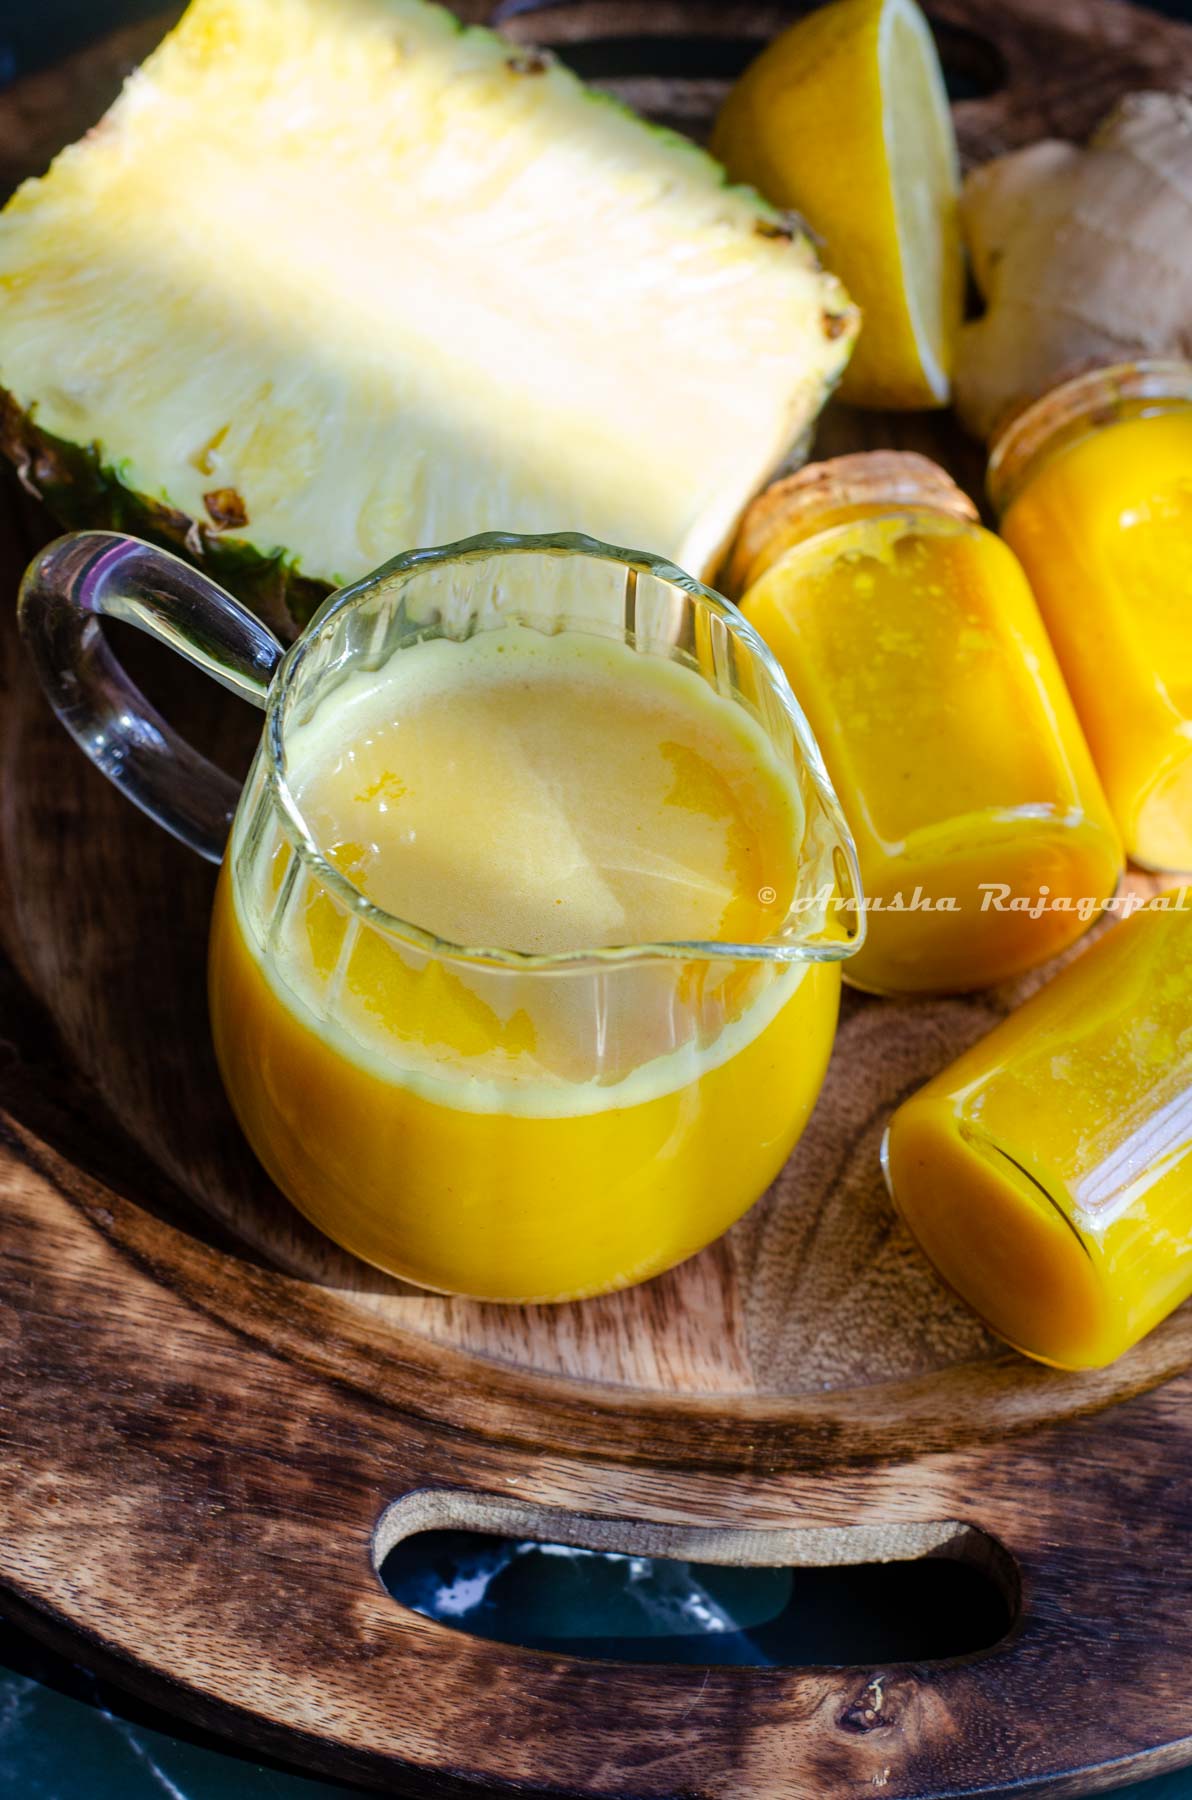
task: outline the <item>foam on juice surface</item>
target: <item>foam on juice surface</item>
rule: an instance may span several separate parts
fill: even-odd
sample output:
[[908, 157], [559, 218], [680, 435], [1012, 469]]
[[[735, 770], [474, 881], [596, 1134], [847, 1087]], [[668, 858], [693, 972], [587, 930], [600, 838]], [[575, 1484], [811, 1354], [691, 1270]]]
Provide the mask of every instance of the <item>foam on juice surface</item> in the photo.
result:
[[637, 653], [623, 643], [570, 632], [551, 637], [511, 626], [461, 642], [433, 641], [398, 651], [379, 671], [353, 673], [287, 741], [288, 776], [302, 813], [321, 848], [365, 895], [391, 914], [459, 945], [547, 953], [656, 942], [760, 941], [780, 928], [793, 898], [800, 827], [799, 796], [763, 731], [741, 707], [718, 695], [691, 669]]
[[650, 944], [691, 945], [690, 956], [615, 964], [604, 974], [585, 961], [554, 975], [448, 955], [438, 962], [401, 933], [376, 929], [334, 896], [312, 871], [294, 883], [292, 852], [281, 842], [249, 895], [236, 894], [240, 935], [263, 980], [313, 1037], [375, 1078], [464, 1111], [567, 1116], [637, 1105], [681, 1089], [742, 1052], [795, 994], [809, 965], [707, 958], [705, 942], [758, 943], [783, 928], [795, 890], [803, 808], [795, 777], [746, 710], [712, 690], [697, 672], [595, 636], [507, 627], [459, 643], [435, 640], [400, 650], [376, 671], [354, 671], [286, 735], [286, 778], [318, 847], [368, 898], [398, 919], [465, 947], [551, 954]]

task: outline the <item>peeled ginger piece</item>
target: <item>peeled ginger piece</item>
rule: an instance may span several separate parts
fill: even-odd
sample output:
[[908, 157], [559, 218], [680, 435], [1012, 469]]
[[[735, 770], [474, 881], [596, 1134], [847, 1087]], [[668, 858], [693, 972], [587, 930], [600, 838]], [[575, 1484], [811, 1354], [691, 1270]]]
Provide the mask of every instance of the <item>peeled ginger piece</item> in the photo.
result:
[[1147, 91], [1124, 98], [1085, 147], [1049, 139], [993, 161], [970, 174], [963, 188], [961, 215], [974, 275], [986, 302], [987, 312], [961, 330], [955, 372], [955, 404], [965, 425], [986, 440], [1017, 410], [1068, 377], [1092, 367], [1145, 355], [1192, 356], [1192, 265], [1186, 249], [1192, 238], [1192, 97]]

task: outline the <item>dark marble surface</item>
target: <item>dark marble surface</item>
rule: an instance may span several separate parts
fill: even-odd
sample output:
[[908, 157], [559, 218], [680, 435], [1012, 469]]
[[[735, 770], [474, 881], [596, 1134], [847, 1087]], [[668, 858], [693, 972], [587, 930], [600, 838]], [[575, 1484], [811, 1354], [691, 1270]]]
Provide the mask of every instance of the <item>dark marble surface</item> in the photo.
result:
[[[646, 1662], [797, 1664], [910, 1659], [973, 1650], [997, 1641], [1008, 1622], [998, 1595], [978, 1574], [937, 1562], [863, 1569], [806, 1571], [713, 1569], [483, 1538], [473, 1533], [438, 1532], [407, 1542], [391, 1554], [381, 1574], [394, 1598], [452, 1626], [545, 1649], [571, 1648], [590, 1655]], [[0, 1800], [293, 1800], [325, 1800], [357, 1791], [241, 1755], [232, 1746], [190, 1731], [41, 1647], [0, 1618]], [[1172, 1775], [1121, 1791], [1140, 1800], [1191, 1800], [1192, 1773]]]
[[[402, 1548], [385, 1568], [386, 1583], [399, 1599], [455, 1625], [498, 1638], [637, 1660], [804, 1663], [844, 1660], [864, 1662], [944, 1654], [994, 1641], [1001, 1626], [996, 1599], [977, 1581], [931, 1593], [912, 1572], [789, 1574], [782, 1571], [715, 1571], [566, 1552], [439, 1534]], [[0, 1800], [328, 1800], [360, 1791], [244, 1756], [232, 1745], [186, 1729], [42, 1647], [4, 1619], [0, 1594]], [[161, 0], [0, 0], [0, 82], [61, 55], [111, 24], [153, 13]], [[1137, 1800], [1192, 1800], [1192, 1771], [1119, 1790]], [[1159, 10], [1192, 19], [1192, 0], [1160, 0]], [[906, 1584], [920, 1581], [910, 1606]]]

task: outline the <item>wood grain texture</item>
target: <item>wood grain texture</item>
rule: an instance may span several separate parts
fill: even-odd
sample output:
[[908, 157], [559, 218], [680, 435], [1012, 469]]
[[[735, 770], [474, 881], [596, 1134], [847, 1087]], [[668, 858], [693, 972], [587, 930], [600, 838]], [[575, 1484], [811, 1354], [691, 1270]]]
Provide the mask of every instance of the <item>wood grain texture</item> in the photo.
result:
[[[538, 1419], [538, 1451], [501, 1433], [508, 1415], [481, 1368], [468, 1372], [472, 1417], [447, 1424], [410, 1363], [403, 1393], [368, 1377], [368, 1324], [351, 1325], [324, 1293], [198, 1242], [132, 1195], [95, 1182], [14, 1120], [21, 1103], [6, 1083], [9, 1122], [2, 1142], [4, 1247], [0, 1574], [30, 1622], [52, 1635], [69, 1619], [78, 1647], [150, 1696], [310, 1766], [430, 1795], [460, 1793], [455, 1774], [576, 1794], [811, 1800], [878, 1787], [891, 1796], [954, 1793], [1024, 1776], [1088, 1793], [1087, 1769], [1115, 1756], [1112, 1779], [1182, 1759], [1192, 1725], [1185, 1680], [1192, 1635], [1186, 1588], [1184, 1482], [1192, 1457], [1189, 1378], [1118, 1409], [1003, 1443], [828, 1473], [770, 1466], [738, 1425], [735, 1462], [718, 1470], [664, 1464], [626, 1423], [622, 1449], [582, 1458], [559, 1446], [551, 1418]], [[652, 1526], [681, 1532], [685, 1549], [714, 1557], [725, 1525], [749, 1531], [962, 1521], [990, 1533], [1014, 1555], [1024, 1594], [1018, 1631], [988, 1656], [951, 1663], [856, 1670], [634, 1669], [480, 1643], [396, 1608], [376, 1580], [374, 1535], [390, 1501], [429, 1491], [524, 1501], [527, 1523], [556, 1508], [606, 1525], [605, 1539], [635, 1549]]]
[[[809, 1800], [876, 1789], [908, 1800], [1030, 1780], [1075, 1792], [1192, 1757], [1192, 1595], [1184, 1543], [1192, 1415], [1192, 1310], [1185, 1308], [1112, 1370], [1078, 1378], [1036, 1368], [1000, 1349], [939, 1286], [891, 1214], [877, 1171], [876, 1144], [891, 1106], [1005, 1013], [1042, 975], [978, 998], [902, 1005], [850, 995], [821, 1106], [776, 1187], [726, 1239], [673, 1273], [630, 1293], [562, 1308], [489, 1308], [409, 1290], [337, 1251], [286, 1206], [248, 1156], [220, 1091], [207, 1038], [202, 956], [212, 874], [125, 804], [73, 750], [33, 690], [10, 623], [18, 570], [49, 524], [8, 485], [0, 509], [0, 1109], [0, 1577], [28, 1619], [160, 1700], [315, 1767], [420, 1794], [463, 1794], [472, 1780], [585, 1795]], [[864, 1530], [889, 1555], [956, 1520], [1007, 1546], [1021, 1581], [1022, 1622], [995, 1652], [951, 1665], [845, 1671], [629, 1669], [478, 1643], [396, 1608], [374, 1572], [385, 1534], [483, 1505], [573, 1540], [750, 1559], [774, 1553], [767, 1532]], [[1083, 133], [1124, 86], [1192, 81], [1192, 32], [1104, 0], [937, 1], [946, 50], [997, 89], [956, 109], [966, 155], [986, 155], [1046, 130]], [[510, 34], [641, 57], [631, 96], [700, 133], [725, 78], [705, 71], [779, 28], [797, 9], [706, 0], [559, 0], [543, 8], [505, 7]], [[110, 41], [0, 100], [0, 177], [27, 173], [88, 122], [152, 32]], [[260, 717], [132, 645], [127, 649], [171, 717], [232, 770], [244, 767]], [[970, 486], [980, 477], [974, 451], [940, 418], [893, 421], [832, 409], [819, 434], [823, 452], [891, 441], [937, 454]], [[675, 45], [700, 40], [696, 74], [676, 73]], [[660, 75], [642, 38], [672, 46]]]
[[[1118, 0], [923, 0], [949, 77], [966, 95], [953, 107], [963, 162], [970, 165], [1046, 135], [1077, 138], [1087, 135], [1122, 93], [1141, 88], [1179, 89], [1192, 79], [1192, 47], [1187, 26]], [[705, 136], [716, 108], [751, 49], [759, 50], [795, 18], [813, 9], [811, 0], [607, 0], [504, 0], [494, 13], [510, 37], [556, 47], [566, 56], [582, 55], [583, 73], [633, 105], [699, 138]], [[628, 75], [618, 72], [631, 54], [639, 65]], [[675, 44], [688, 46], [685, 72]], [[719, 68], [715, 46], [724, 45]]]

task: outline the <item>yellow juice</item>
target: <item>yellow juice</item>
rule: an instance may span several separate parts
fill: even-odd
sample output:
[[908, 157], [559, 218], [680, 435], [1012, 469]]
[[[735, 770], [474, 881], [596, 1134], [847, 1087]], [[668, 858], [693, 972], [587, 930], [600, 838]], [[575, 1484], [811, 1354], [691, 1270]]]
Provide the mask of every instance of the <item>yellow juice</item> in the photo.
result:
[[890, 1123], [883, 1155], [891, 1191], [909, 1226], [944, 1278], [1007, 1340], [1040, 1360], [1074, 1369], [1105, 1364], [1123, 1352], [1192, 1292], [1192, 891], [1181, 889], [1117, 925], [979, 1043], [902, 1104]]
[[[511, 627], [401, 648], [380, 669], [351, 672], [287, 738], [287, 783], [317, 848], [365, 899], [356, 901], [286, 839], [233, 848], [222, 874], [212, 933], [210, 994], [216, 1046], [228, 1091], [252, 1146], [280, 1186], [310, 1219], [363, 1258], [428, 1287], [502, 1300], [564, 1300], [633, 1283], [682, 1260], [721, 1232], [759, 1195], [783, 1163], [814, 1102], [831, 1047], [840, 981], [837, 964], [716, 955], [708, 945], [760, 945], [781, 933], [795, 897], [804, 820], [800, 787], [752, 716], [689, 668], [603, 637]], [[621, 946], [658, 946], [654, 955], [600, 955]], [[448, 942], [436, 946], [392, 923], [398, 919]]]
[[1028, 470], [1002, 519], [1002, 532], [1026, 567], [1130, 856], [1150, 868], [1192, 868], [1192, 485], [1192, 403], [1090, 425], [1085, 434], [1045, 451]]
[[1112, 894], [1121, 872], [1121, 847], [1027, 583], [1007, 547], [974, 522], [926, 509], [887, 512], [876, 506], [795, 543], [754, 577], [741, 608], [776, 653], [812, 725], [856, 840], [869, 913], [867, 942], [849, 967], [849, 980], [881, 992], [961, 991], [992, 984], [1048, 959], [1074, 940], [1088, 924], [1078, 902]]

